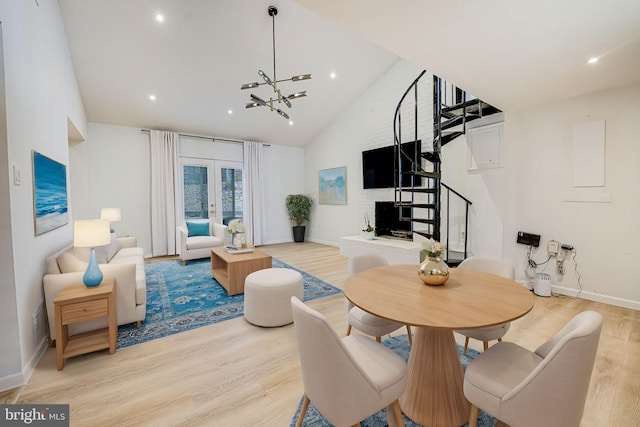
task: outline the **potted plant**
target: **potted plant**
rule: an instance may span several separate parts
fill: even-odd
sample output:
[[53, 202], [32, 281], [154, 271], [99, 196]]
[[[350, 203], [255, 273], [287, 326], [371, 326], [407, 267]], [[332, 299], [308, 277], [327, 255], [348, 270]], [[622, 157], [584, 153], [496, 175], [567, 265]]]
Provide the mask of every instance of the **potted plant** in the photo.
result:
[[361, 230], [364, 234], [364, 235], [367, 240], [373, 240], [375, 235], [374, 230], [370, 223], [370, 216], [367, 212], [364, 215], [365, 224], [365, 228]]
[[305, 231], [306, 227], [302, 224], [310, 219], [310, 215], [312, 200], [309, 196], [300, 194], [286, 196], [286, 206], [289, 219], [294, 222], [293, 230], [294, 242], [304, 242]]

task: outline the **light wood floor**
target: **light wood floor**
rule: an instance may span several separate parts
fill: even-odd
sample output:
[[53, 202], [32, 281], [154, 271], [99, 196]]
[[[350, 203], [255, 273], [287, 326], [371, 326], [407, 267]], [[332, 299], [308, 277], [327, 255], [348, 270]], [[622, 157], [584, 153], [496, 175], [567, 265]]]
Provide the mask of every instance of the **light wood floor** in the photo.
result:
[[[71, 404], [71, 426], [288, 426], [303, 392], [293, 326], [269, 329], [250, 326], [242, 317], [120, 350], [113, 355], [103, 351], [68, 359], [62, 372], [56, 370], [55, 349], [48, 349], [26, 387], [0, 394], [0, 403], [60, 403]], [[584, 310], [598, 310], [605, 318], [590, 389], [581, 426], [640, 426], [640, 312], [582, 300], [562, 297], [538, 298], [532, 312], [513, 323], [505, 338], [531, 349], [542, 343], [577, 313]], [[337, 248], [308, 242], [265, 246], [261, 248], [281, 260], [339, 287], [344, 283], [346, 258], [340, 256]], [[310, 306], [325, 314], [340, 334], [344, 335], [346, 327], [346, 302], [342, 294], [310, 302]], [[481, 346], [473, 342], [472, 347], [480, 350]]]

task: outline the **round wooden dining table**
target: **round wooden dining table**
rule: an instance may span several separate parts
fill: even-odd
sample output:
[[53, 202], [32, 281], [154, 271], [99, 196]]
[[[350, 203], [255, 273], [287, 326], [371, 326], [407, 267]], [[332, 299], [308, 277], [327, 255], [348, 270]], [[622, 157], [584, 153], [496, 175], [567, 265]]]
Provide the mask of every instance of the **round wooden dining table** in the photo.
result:
[[418, 265], [392, 265], [365, 270], [346, 279], [343, 290], [348, 300], [365, 311], [387, 319], [412, 326], [414, 336], [408, 363], [408, 378], [406, 390], [399, 400], [403, 413], [414, 422], [423, 426], [461, 426], [469, 421], [470, 407], [463, 393], [464, 375], [453, 333], [454, 330], [481, 328], [506, 323], [524, 316], [533, 308], [534, 298], [531, 292], [515, 281], [500, 276], [471, 270], [451, 269], [448, 281], [442, 286], [427, 286], [418, 278]]

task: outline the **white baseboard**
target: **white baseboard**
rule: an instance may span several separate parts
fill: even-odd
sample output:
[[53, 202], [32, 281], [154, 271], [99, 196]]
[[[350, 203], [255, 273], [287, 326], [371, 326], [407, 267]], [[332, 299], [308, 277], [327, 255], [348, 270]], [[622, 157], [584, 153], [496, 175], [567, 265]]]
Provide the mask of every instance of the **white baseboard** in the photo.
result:
[[29, 361], [29, 363], [24, 367], [20, 373], [16, 373], [5, 377], [0, 378], [0, 392], [9, 390], [23, 386], [27, 384], [40, 360], [48, 348], [48, 338], [46, 335], [39, 344], [36, 350]]
[[339, 244], [331, 241], [328, 241], [316, 239], [306, 239], [307, 241], [320, 244], [337, 247], [339, 247]]
[[640, 301], [636, 301], [592, 292], [584, 291], [580, 292], [576, 289], [572, 288], [562, 287], [556, 285], [552, 285], [553, 292], [560, 294], [579, 298], [592, 301], [635, 310], [640, 310]]

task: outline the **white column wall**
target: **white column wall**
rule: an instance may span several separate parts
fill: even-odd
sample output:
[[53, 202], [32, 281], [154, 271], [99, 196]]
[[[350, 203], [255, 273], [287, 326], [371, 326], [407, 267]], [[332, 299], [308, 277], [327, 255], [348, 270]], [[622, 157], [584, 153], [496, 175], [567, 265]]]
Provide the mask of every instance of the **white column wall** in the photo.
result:
[[136, 236], [138, 246], [143, 248], [145, 256], [151, 256], [151, 233], [150, 214], [151, 210], [150, 193], [151, 184], [150, 173], [150, 150], [149, 135], [136, 128], [94, 123], [89, 123], [87, 139], [90, 199], [90, 213], [85, 219], [99, 218], [102, 207], [121, 207], [122, 221], [112, 224], [118, 236]]
[[[15, 165], [21, 170], [21, 185], [10, 183], [8, 199], [3, 193], [1, 204], [11, 204], [11, 244], [13, 259], [13, 272], [3, 271], [3, 278], [0, 282], [0, 311], [1, 315], [0, 390], [25, 384], [46, 346], [47, 329], [43, 327], [43, 301], [42, 278], [45, 272], [45, 257], [72, 240], [73, 210], [69, 216], [69, 224], [38, 236], [34, 233], [32, 168], [31, 153], [35, 150], [67, 166], [68, 190], [71, 195], [68, 120], [77, 131], [76, 139], [86, 134], [86, 118], [75, 76], [64, 28], [57, 0], [39, 0], [39, 6], [34, 2], [8, 1], [0, 2], [0, 19], [2, 23], [5, 73], [7, 126], [7, 167], [1, 170], [9, 170]], [[39, 312], [37, 320], [38, 329], [34, 330], [32, 316]]]
[[[265, 196], [264, 200], [265, 216], [264, 244], [271, 244], [293, 241], [292, 225], [288, 218], [285, 201], [288, 194], [305, 194], [305, 177], [304, 173], [305, 165], [304, 148], [275, 145], [264, 148], [264, 184]], [[307, 229], [307, 237], [309, 232]]]

